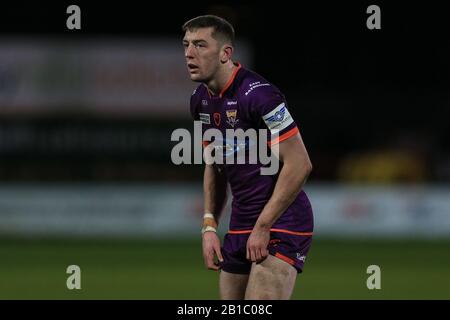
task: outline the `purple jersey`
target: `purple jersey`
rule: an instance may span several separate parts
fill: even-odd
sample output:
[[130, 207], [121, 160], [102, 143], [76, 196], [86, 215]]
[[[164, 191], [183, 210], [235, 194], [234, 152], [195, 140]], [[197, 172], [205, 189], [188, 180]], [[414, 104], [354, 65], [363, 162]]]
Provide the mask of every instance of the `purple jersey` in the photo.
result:
[[[215, 96], [211, 94], [206, 85], [200, 84], [191, 96], [191, 113], [194, 120], [201, 121], [203, 133], [208, 129], [213, 128], [219, 129], [225, 137], [226, 129], [267, 129], [272, 133], [278, 133], [278, 138], [270, 143], [277, 143], [289, 138], [299, 132], [297, 126], [289, 112], [285, 98], [279, 90], [262, 77], [238, 64], [236, 69], [230, 80], [220, 94]], [[230, 233], [246, 233], [253, 228], [260, 214], [272, 195], [282, 164], [276, 175], [261, 175], [260, 168], [264, 165], [259, 162], [255, 164], [224, 164], [223, 169], [229, 183], [233, 197], [230, 224]], [[294, 201], [272, 226], [272, 230], [278, 230], [282, 232], [308, 234], [313, 231], [313, 218], [311, 206], [307, 196], [302, 190]]]

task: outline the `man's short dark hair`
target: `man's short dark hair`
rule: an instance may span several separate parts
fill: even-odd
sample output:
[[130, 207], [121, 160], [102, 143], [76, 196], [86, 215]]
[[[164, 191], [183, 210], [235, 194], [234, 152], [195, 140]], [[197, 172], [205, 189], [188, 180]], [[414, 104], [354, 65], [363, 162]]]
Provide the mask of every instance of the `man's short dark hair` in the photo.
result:
[[190, 20], [183, 24], [182, 29], [184, 32], [189, 31], [195, 31], [195, 29], [213, 27], [212, 37], [217, 40], [221, 40], [225, 42], [228, 42], [232, 45], [234, 45], [235, 35], [234, 29], [232, 25], [226, 20], [220, 17], [213, 15], [203, 15], [194, 18]]

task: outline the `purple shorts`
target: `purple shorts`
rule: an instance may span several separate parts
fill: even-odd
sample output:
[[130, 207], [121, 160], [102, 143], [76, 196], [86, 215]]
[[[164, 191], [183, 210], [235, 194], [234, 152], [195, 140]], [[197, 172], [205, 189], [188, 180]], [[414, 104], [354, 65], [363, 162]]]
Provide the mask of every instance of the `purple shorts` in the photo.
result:
[[[312, 239], [312, 235], [300, 235], [283, 231], [271, 231], [270, 241], [268, 247], [269, 253], [274, 256], [290, 264], [296, 269], [298, 273], [302, 272], [306, 257], [311, 245]], [[220, 265], [221, 269], [229, 273], [246, 274], [250, 273], [252, 262], [246, 259], [246, 245], [251, 231], [244, 233], [228, 233], [225, 235], [222, 247], [222, 253], [224, 260]]]

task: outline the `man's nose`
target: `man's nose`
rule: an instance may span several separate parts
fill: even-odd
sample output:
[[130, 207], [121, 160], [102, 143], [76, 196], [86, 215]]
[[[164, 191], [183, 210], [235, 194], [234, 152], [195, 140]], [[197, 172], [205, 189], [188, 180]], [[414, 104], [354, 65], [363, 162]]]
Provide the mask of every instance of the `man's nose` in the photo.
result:
[[188, 58], [193, 58], [193, 47], [190, 43], [185, 49], [185, 57]]

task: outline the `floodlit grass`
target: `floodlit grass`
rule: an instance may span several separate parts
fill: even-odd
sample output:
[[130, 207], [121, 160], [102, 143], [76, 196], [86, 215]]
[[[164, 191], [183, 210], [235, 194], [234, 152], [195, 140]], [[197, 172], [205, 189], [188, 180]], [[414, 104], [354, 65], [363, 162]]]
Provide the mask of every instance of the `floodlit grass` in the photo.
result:
[[[175, 240], [78, 240], [56, 239], [38, 240], [0, 239], [0, 299], [218, 299], [218, 273], [204, 269], [200, 241], [191, 239]], [[395, 241], [315, 239], [303, 272], [298, 278], [292, 299], [450, 299], [450, 241]], [[68, 290], [66, 286], [66, 267], [73, 264], [81, 267], [81, 290]], [[381, 290], [368, 290], [366, 286], [367, 275], [366, 270], [371, 263], [381, 267]]]

